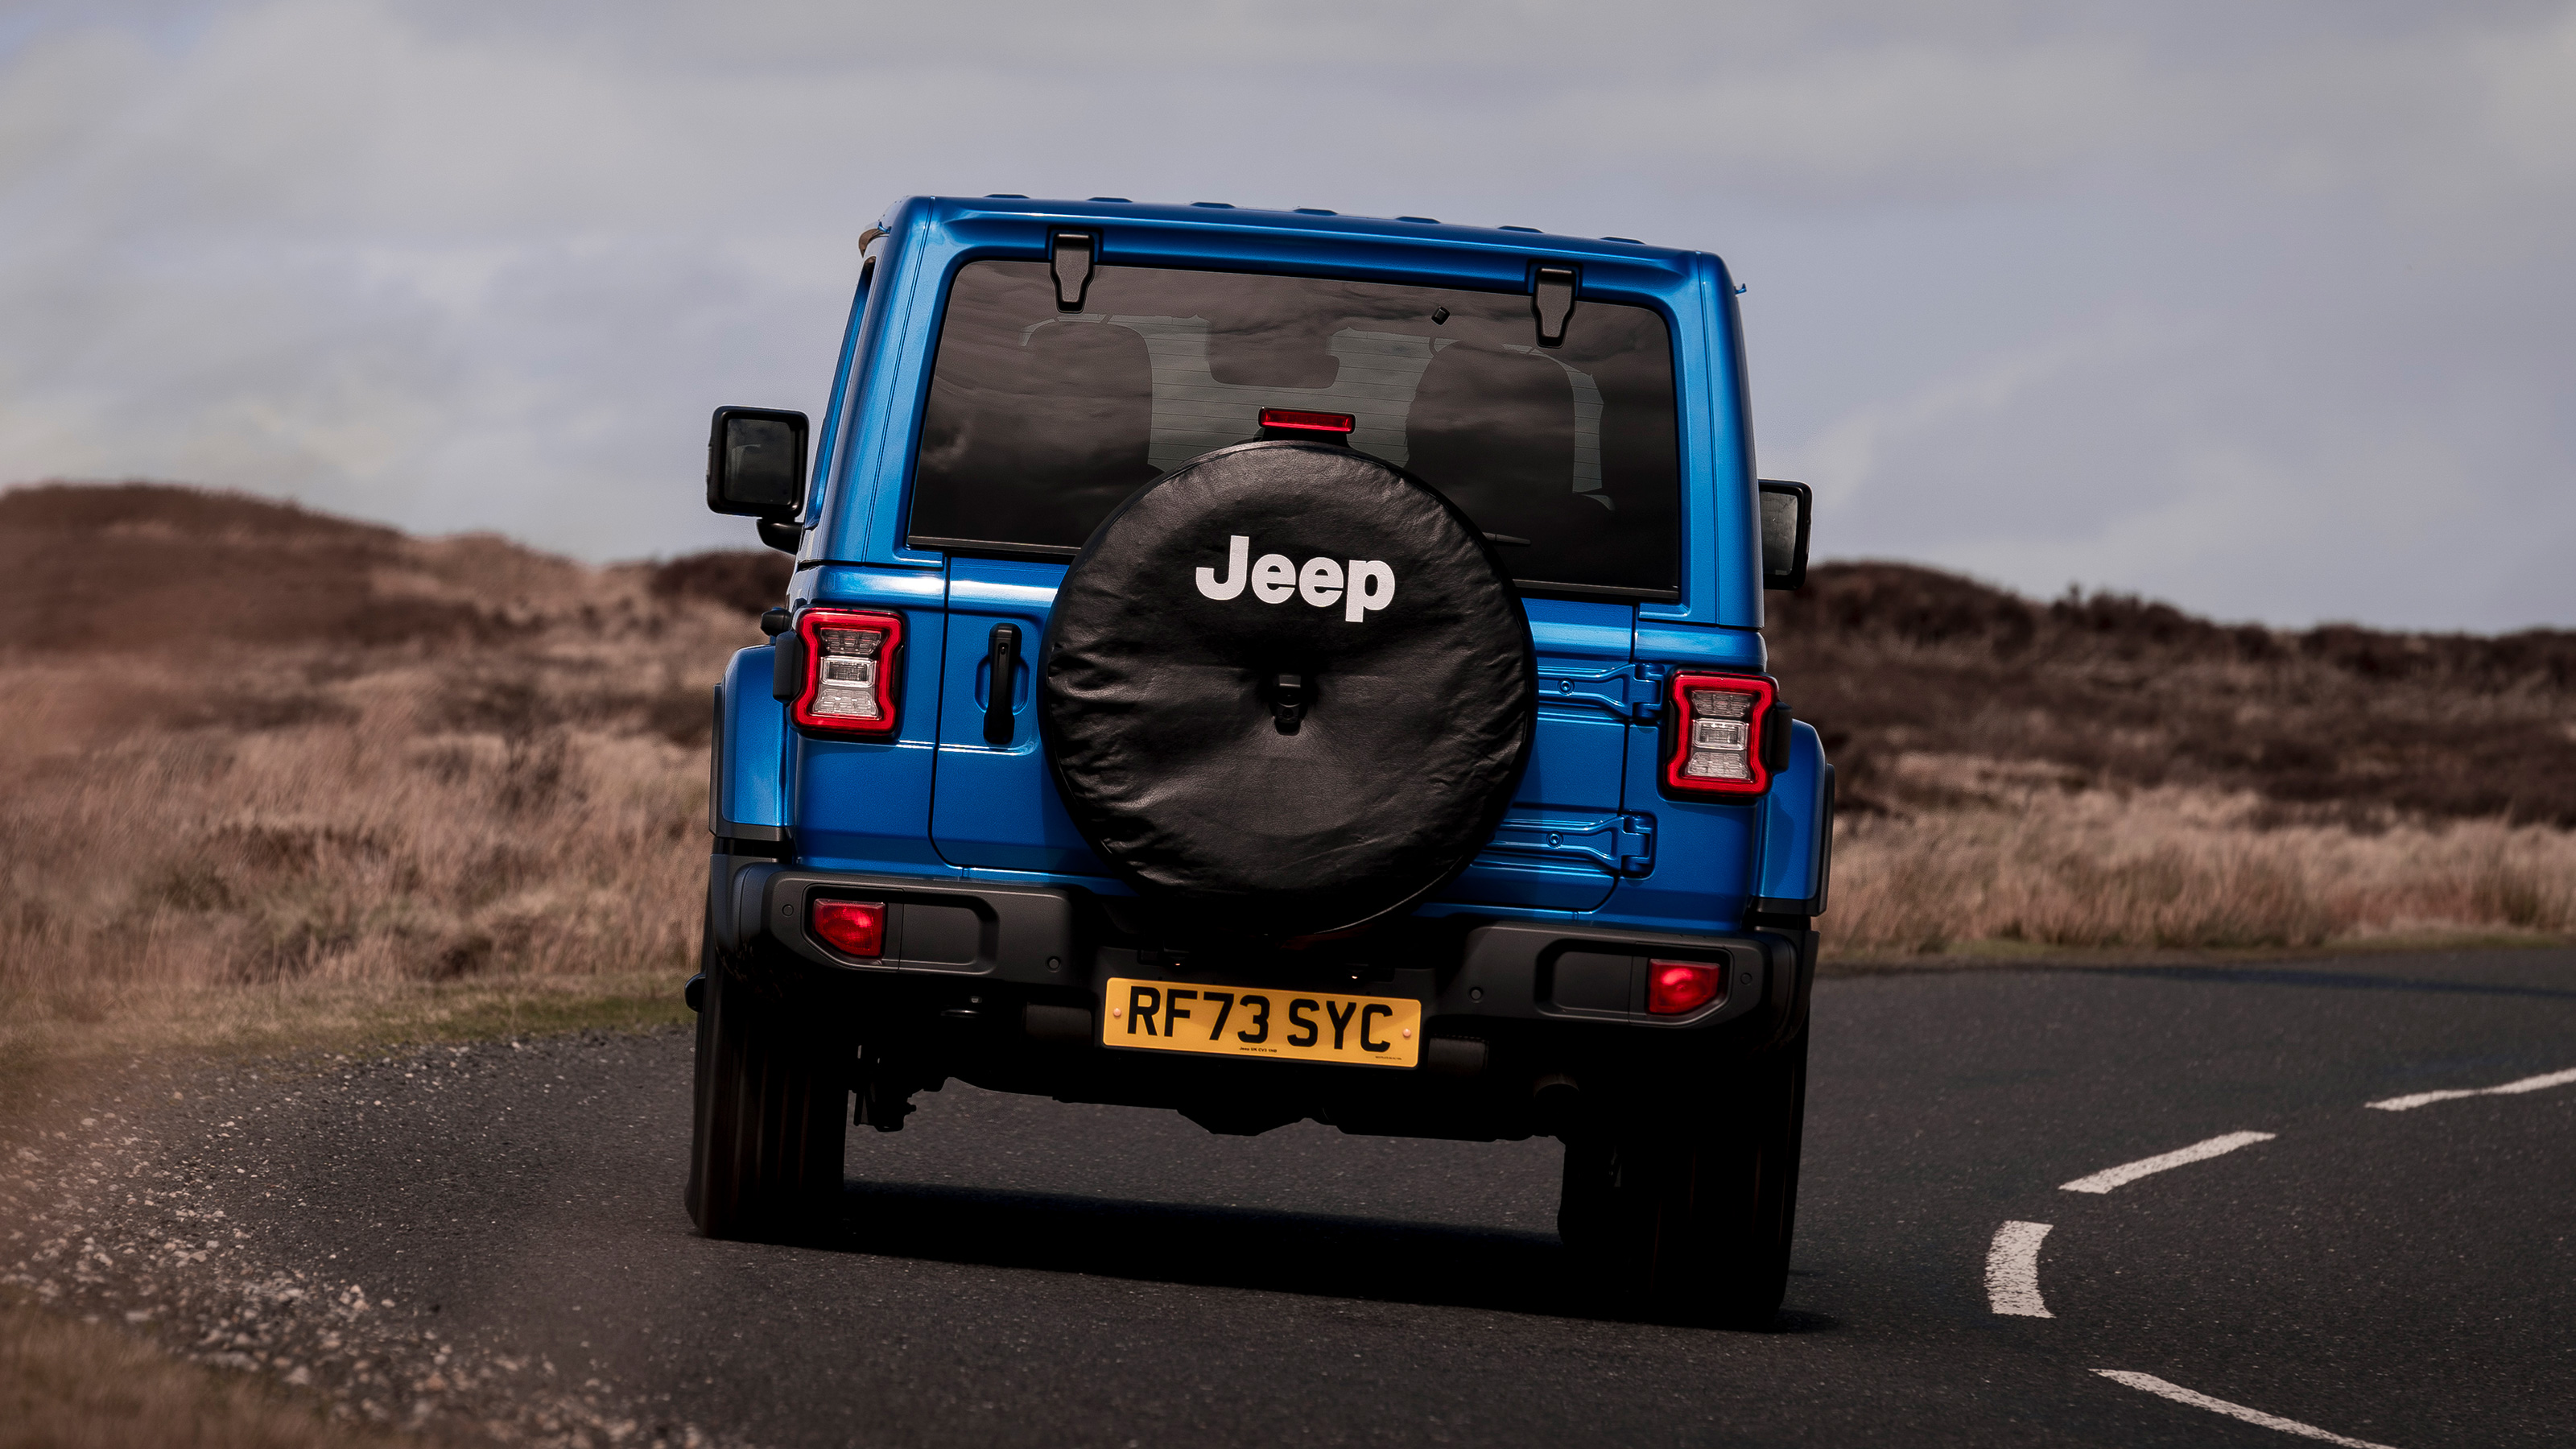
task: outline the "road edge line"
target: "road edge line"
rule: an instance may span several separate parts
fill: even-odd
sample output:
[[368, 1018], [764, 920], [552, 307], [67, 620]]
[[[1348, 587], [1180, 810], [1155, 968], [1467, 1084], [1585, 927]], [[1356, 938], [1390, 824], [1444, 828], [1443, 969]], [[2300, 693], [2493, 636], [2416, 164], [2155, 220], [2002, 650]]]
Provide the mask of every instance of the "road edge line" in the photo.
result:
[[2129, 1182], [2173, 1168], [2216, 1157], [2243, 1147], [2275, 1139], [2277, 1134], [2250, 1130], [2225, 1134], [2172, 1151], [2117, 1166], [2062, 1184], [2059, 1190], [2095, 1194], [2106, 1193]]
[[2097, 1368], [2092, 1372], [2118, 1383], [2186, 1405], [2218, 1413], [2248, 1423], [2353, 1449], [2394, 1449], [2387, 1445], [2356, 1439], [2193, 1391], [2147, 1373]]
[[2392, 1112], [2409, 1110], [2436, 1102], [2491, 1095], [2516, 1095], [2576, 1083], [2576, 1067], [2524, 1078], [2490, 1087], [2470, 1089], [2446, 1089], [2405, 1095], [2366, 1103], [2367, 1108]]

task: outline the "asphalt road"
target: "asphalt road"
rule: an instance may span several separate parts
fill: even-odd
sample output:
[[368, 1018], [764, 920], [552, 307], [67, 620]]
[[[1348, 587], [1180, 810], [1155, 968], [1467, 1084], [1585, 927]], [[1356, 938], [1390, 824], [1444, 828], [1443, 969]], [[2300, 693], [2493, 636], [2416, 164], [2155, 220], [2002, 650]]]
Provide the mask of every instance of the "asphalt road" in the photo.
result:
[[[770, 1445], [1561, 1444], [2273, 1445], [2317, 1441], [2106, 1376], [2115, 1370], [2359, 1442], [2415, 1449], [2576, 1441], [2576, 1084], [2373, 1111], [2365, 1103], [2434, 1090], [2483, 1088], [2576, 1068], [2576, 951], [2376, 956], [2240, 967], [1996, 969], [1826, 979], [1819, 986], [1796, 1264], [1779, 1330], [1756, 1335], [1605, 1322], [1572, 1311], [1552, 1227], [1560, 1150], [1551, 1142], [1481, 1145], [1352, 1138], [1307, 1123], [1253, 1139], [1216, 1138], [1170, 1114], [1003, 1097], [952, 1083], [895, 1135], [853, 1131], [845, 1230], [827, 1246], [791, 1248], [700, 1240], [681, 1212], [690, 1043], [679, 1035], [428, 1055], [271, 1090], [213, 1149], [208, 1194], [270, 1259], [357, 1281], [456, 1342], [531, 1356], [671, 1424]], [[2031, 1284], [2049, 1318], [2000, 1313], [1986, 1277], [1999, 1228], [2046, 1223]], [[2092, 1194], [2060, 1184], [2238, 1131], [2271, 1137]]]

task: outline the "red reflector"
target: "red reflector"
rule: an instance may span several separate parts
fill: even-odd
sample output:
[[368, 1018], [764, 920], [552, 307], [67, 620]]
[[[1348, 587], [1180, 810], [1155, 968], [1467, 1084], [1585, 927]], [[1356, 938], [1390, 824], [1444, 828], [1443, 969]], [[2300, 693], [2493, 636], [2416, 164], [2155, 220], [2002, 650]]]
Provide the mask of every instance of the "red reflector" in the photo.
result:
[[882, 954], [884, 907], [882, 903], [825, 900], [815, 902], [812, 908], [812, 926], [815, 934], [840, 952], [854, 957], [875, 958]]
[[1648, 1011], [1653, 1014], [1684, 1014], [1707, 1004], [1721, 996], [1725, 978], [1724, 966], [1706, 963], [1651, 960], [1649, 966]]
[[1258, 416], [1261, 427], [1347, 434], [1354, 430], [1354, 415], [1278, 408], [1263, 408]]

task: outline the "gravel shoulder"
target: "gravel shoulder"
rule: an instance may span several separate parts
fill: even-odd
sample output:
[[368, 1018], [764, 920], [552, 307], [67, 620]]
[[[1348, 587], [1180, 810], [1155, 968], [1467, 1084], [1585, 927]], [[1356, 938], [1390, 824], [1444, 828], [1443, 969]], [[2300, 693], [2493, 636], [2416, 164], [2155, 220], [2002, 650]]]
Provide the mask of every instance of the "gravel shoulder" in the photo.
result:
[[[133, 1067], [88, 1078], [79, 1097], [47, 1103], [1, 1127], [0, 1288], [62, 1316], [120, 1327], [198, 1365], [260, 1375], [318, 1398], [339, 1423], [396, 1427], [432, 1439], [544, 1444], [714, 1445], [738, 1442], [656, 1413], [654, 1404], [538, 1352], [515, 1352], [501, 1339], [451, 1329], [437, 1302], [399, 1291], [380, 1263], [309, 1248], [300, 1231], [316, 1128], [344, 1140], [402, 1142], [424, 1170], [476, 1166], [441, 1149], [439, 1105], [460, 1084], [504, 1082], [605, 1050], [631, 1050], [650, 1037], [590, 1032], [569, 1037], [228, 1063]], [[408, 1172], [385, 1182], [398, 1195], [415, 1186]], [[667, 1056], [680, 1033], [665, 1029], [655, 1047]], [[382, 1237], [374, 1245], [397, 1262], [405, 1250]]]

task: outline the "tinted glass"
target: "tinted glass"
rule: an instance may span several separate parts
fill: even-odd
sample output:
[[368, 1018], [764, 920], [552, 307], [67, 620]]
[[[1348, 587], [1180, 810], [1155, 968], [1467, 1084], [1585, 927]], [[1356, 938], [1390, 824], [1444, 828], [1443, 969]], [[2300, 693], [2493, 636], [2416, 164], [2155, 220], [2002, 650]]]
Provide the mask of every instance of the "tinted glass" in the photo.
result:
[[1796, 552], [1798, 513], [1798, 499], [1794, 494], [1764, 490], [1759, 496], [1765, 571], [1769, 573], [1785, 573], [1793, 570]]
[[961, 268], [952, 286], [918, 456], [911, 534], [917, 546], [1073, 551], [1127, 494], [1196, 454], [1256, 438], [1262, 407], [1351, 414], [1351, 445], [1407, 468], [1446, 494], [1489, 532], [1528, 541], [1503, 546], [1504, 559], [1524, 582], [1668, 594], [1677, 583], [1679, 483], [1670, 335], [1651, 309], [1584, 300], [1573, 309], [1562, 347], [1540, 348], [1528, 295], [1264, 275], [1121, 267], [1095, 269], [1081, 314], [1060, 313], [1050, 267], [1040, 262], [982, 261]]
[[724, 496], [739, 504], [786, 508], [797, 505], [797, 469], [801, 462], [795, 429], [784, 420], [735, 417], [726, 419]]

